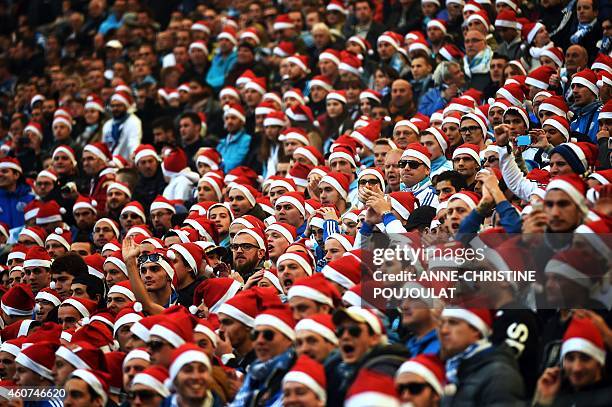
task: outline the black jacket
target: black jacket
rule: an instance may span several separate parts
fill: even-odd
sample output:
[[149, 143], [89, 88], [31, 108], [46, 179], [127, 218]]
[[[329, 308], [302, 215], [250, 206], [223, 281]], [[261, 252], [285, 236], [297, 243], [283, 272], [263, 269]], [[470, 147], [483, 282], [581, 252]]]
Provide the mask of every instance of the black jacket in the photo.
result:
[[454, 394], [444, 396], [441, 403], [442, 407], [504, 406], [526, 406], [526, 398], [523, 380], [520, 375], [513, 352], [505, 345], [484, 350], [460, 363], [458, 370], [458, 383]]
[[133, 199], [141, 203], [146, 213], [148, 213], [151, 204], [157, 196], [162, 194], [167, 184], [164, 179], [162, 171], [160, 166], [154, 176], [149, 178], [139, 175], [138, 180], [134, 188]]

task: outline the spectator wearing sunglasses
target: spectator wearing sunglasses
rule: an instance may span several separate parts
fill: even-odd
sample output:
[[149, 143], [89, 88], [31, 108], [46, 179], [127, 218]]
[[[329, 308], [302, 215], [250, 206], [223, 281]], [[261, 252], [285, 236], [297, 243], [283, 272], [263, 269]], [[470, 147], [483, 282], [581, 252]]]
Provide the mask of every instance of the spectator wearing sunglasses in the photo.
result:
[[412, 192], [419, 202], [421, 206], [431, 206], [435, 208], [438, 206], [438, 198], [430, 179], [431, 163], [431, 154], [426, 147], [418, 143], [410, 143], [404, 152], [399, 162], [401, 178], [403, 184], [402, 191]]
[[445, 382], [445, 370], [443, 362], [434, 354], [423, 354], [412, 358], [401, 365], [396, 374], [395, 381], [396, 389], [402, 403], [407, 403], [415, 407], [436, 407], [440, 405], [440, 400], [443, 395], [443, 390]]
[[254, 327], [250, 334], [257, 360], [251, 365], [241, 388], [230, 406], [261, 405], [272, 405], [280, 400], [282, 396], [281, 384], [283, 378], [295, 362], [296, 356], [293, 346], [296, 336], [294, 329], [295, 323], [289, 308], [283, 305], [277, 305], [262, 312], [255, 318]]
[[130, 406], [139, 407], [155, 407], [160, 406], [163, 400], [171, 394], [163, 383], [168, 377], [168, 371], [164, 368], [160, 366], [152, 366], [135, 375], [128, 392], [127, 397]]

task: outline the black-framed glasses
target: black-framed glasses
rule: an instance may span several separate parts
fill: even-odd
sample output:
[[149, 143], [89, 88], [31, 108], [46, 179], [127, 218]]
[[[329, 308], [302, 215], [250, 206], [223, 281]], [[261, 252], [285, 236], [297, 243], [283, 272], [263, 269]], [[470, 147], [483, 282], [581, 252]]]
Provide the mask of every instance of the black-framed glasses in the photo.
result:
[[128, 212], [128, 213], [121, 214], [121, 219], [141, 219], [141, 216], [137, 214]]
[[157, 352], [161, 350], [166, 344], [166, 342], [156, 340], [152, 340], [152, 341], [147, 342], [147, 346], [151, 351], [152, 352]]
[[370, 186], [375, 186], [379, 184], [380, 182], [379, 180], [375, 179], [361, 179], [358, 181], [358, 185], [361, 186], [369, 185]]
[[274, 331], [267, 329], [263, 329], [265, 330], [253, 330], [251, 333], [251, 340], [253, 341], [257, 340], [260, 335], [261, 334], [264, 340], [269, 342], [273, 340], [275, 336], [276, 333]]
[[229, 246], [231, 251], [238, 251], [239, 249], [245, 252], [248, 251], [259, 248], [258, 247], [258, 246], [248, 243], [233, 243]]
[[360, 337], [362, 333], [362, 328], [356, 325], [350, 325], [348, 326], [341, 326], [337, 328], [336, 332], [336, 336], [339, 338], [343, 335], [345, 331], [348, 331], [348, 334], [353, 337], [356, 338]]
[[460, 127], [459, 130], [460, 133], [464, 133], [468, 132], [471, 133], [476, 131], [480, 129], [480, 126], [474, 126], [476, 125], [472, 126]]
[[499, 159], [497, 156], [493, 155], [486, 158], [482, 159], [482, 164], [486, 163], [487, 162], [490, 164], [492, 164], [500, 160]]
[[144, 402], [146, 402], [152, 400], [157, 394], [156, 392], [149, 390], [134, 390], [136, 391], [131, 391], [127, 393], [127, 396], [129, 400], [136, 400], [137, 398]]
[[159, 260], [163, 258], [161, 254], [157, 253], [149, 253], [147, 254], [143, 254], [138, 257], [137, 261], [139, 265], [149, 262], [157, 263]]
[[417, 161], [411, 160], [400, 160], [398, 163], [399, 168], [404, 168], [407, 166], [411, 169], [416, 169], [420, 167], [421, 165], [425, 165], [422, 163]]
[[409, 382], [407, 383], [402, 383], [397, 385], [396, 388], [397, 391], [400, 395], [406, 392], [408, 392], [412, 395], [418, 395], [422, 393], [423, 391], [428, 385], [427, 383]]

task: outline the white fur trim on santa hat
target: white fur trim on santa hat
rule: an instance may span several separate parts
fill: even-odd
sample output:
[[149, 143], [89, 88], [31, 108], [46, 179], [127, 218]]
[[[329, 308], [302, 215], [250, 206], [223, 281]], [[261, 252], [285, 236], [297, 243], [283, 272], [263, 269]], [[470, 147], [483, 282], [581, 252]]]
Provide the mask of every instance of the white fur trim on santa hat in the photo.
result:
[[339, 272], [328, 265], [326, 265], [322, 270], [323, 275], [328, 279], [338, 284], [347, 289], [351, 288], [356, 285], [354, 282]]
[[330, 155], [328, 159], [331, 164], [331, 161], [337, 158], [341, 158], [346, 160], [350, 163], [353, 168], [357, 167], [354, 157], [347, 153], [342, 151], [335, 151], [330, 154]]
[[562, 343], [561, 354], [561, 359], [563, 359], [566, 354], [572, 352], [578, 352], [586, 354], [592, 357], [601, 365], [605, 365], [606, 354], [605, 350], [598, 347], [590, 341], [584, 338], [574, 337], [567, 340]]
[[488, 337], [491, 333], [491, 329], [479, 316], [472, 312], [466, 309], [460, 308], [445, 308], [443, 311], [441, 316], [444, 317], [455, 318], [463, 320], [478, 330], [484, 337]]
[[299, 210], [303, 217], [306, 217], [306, 213], [304, 205], [297, 199], [295, 198], [296, 197], [283, 195], [276, 200], [275, 205], [275, 206], [280, 204], [287, 203], [294, 206], [295, 207]]
[[396, 374], [396, 377], [404, 373], [413, 373], [419, 376], [426, 380], [439, 395], [443, 395], [443, 389], [442, 384], [435, 375], [432, 371], [422, 364], [415, 361], [410, 360], [403, 363], [398, 370]]
[[554, 179], [547, 185], [546, 190], [547, 192], [553, 189], [558, 189], [564, 192], [569, 195], [572, 200], [578, 205], [582, 212], [586, 214], [589, 210], [587, 206], [585, 197], [570, 183], [564, 180], [560, 179]]
[[322, 183], [327, 183], [333, 187], [340, 194], [341, 198], [345, 200], [346, 202], [348, 199], [348, 191], [344, 189], [338, 181], [334, 178], [331, 176], [327, 175], [323, 177], [322, 177], [320, 181], [319, 180], [319, 185]]
[[580, 76], [574, 76], [572, 79], [571, 83], [572, 85], [576, 83], [582, 85], [586, 87], [597, 96], [599, 95], [599, 89], [596, 84], [589, 81], [585, 78]]
[[419, 151], [414, 149], [406, 149], [402, 154], [401, 158], [403, 159], [409, 157], [418, 159], [429, 168], [431, 168], [431, 162], [430, 158], [426, 156], [426, 155]]
[[295, 329], [296, 333], [303, 330], [310, 331], [322, 336], [325, 339], [334, 345], [338, 345], [339, 341], [334, 331], [310, 318], [304, 318], [297, 323]]
[[62, 302], [61, 306], [66, 305], [70, 305], [74, 307], [81, 315], [83, 318], [88, 317], [90, 317], [90, 313], [86, 307], [77, 300], [73, 298], [68, 298]]
[[15, 363], [19, 364], [47, 379], [53, 382], [54, 378], [53, 379], [52, 371], [41, 364], [33, 360], [29, 357], [23, 353], [19, 353], [15, 359]]
[[319, 303], [328, 305], [333, 308], [333, 301], [328, 297], [323, 294], [319, 291], [311, 287], [303, 285], [293, 285], [287, 293], [287, 297], [290, 301], [290, 299], [296, 297], [301, 297], [309, 299]]
[[305, 372], [299, 371], [288, 371], [283, 378], [283, 383], [292, 382], [296, 382], [306, 386], [315, 393], [315, 394], [324, 405], [326, 401], [326, 390], [315, 380], [310, 375]]
[[151, 329], [149, 333], [150, 337], [154, 335], [159, 337], [165, 340], [170, 343], [173, 347], [177, 348], [182, 345], [185, 344], [185, 340], [174, 331], [159, 324], [155, 324]]
[[254, 325], [255, 327], [263, 325], [270, 326], [274, 328], [280, 332], [292, 341], [296, 339], [295, 330], [287, 324], [281, 319], [273, 315], [264, 313], [259, 315], [255, 318]]
[[304, 258], [299, 255], [295, 253], [284, 253], [279, 257], [277, 261], [277, 265], [279, 265], [286, 260], [290, 260], [294, 261], [300, 265], [304, 269], [305, 273], [309, 276], [313, 274], [313, 268]]
[[84, 147], [83, 151], [85, 152], [89, 152], [96, 156], [105, 162], [107, 162], [108, 158], [101, 149], [94, 145], [89, 144]]

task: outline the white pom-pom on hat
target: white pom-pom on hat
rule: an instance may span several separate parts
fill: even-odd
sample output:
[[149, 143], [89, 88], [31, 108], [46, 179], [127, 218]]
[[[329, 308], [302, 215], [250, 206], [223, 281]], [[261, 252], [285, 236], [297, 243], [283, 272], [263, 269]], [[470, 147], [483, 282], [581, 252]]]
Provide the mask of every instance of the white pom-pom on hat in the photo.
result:
[[54, 231], [55, 234], [61, 235], [64, 231], [62, 228], [58, 227], [59, 228], [55, 228]]
[[196, 315], [198, 310], [198, 307], [194, 305], [191, 305], [189, 308], [189, 312], [194, 315]]
[[65, 208], [61, 207], [59, 211], [61, 215], [62, 214], [63, 215], [67, 213], [65, 212], [67, 212]]
[[93, 207], [97, 207], [97, 201], [95, 200], [91, 200], [91, 204]]
[[568, 82], [568, 78], [564, 76], [565, 77], [561, 77], [561, 82], [566, 83]]
[[138, 302], [135, 302], [133, 306], [134, 311], [137, 312], [142, 312], [143, 310], [143, 308], [142, 303]]
[[176, 260], [176, 255], [174, 251], [172, 250], [168, 250], [167, 253], [167, 258], [171, 260]]
[[55, 289], [56, 287], [56, 283], [55, 281], [51, 281], [49, 285], [49, 286], [51, 289]]
[[491, 104], [495, 103], [495, 98], [492, 98], [492, 97], [488, 99], [487, 102], [487, 103], [491, 105]]
[[36, 303], [34, 308], [34, 312], [37, 313], [39, 312], [41, 308], [39, 303]]

